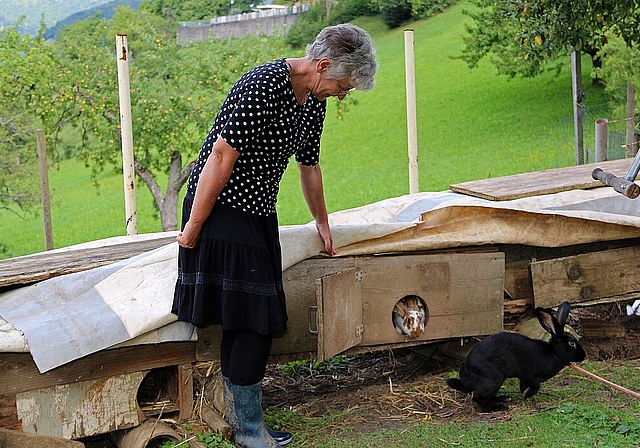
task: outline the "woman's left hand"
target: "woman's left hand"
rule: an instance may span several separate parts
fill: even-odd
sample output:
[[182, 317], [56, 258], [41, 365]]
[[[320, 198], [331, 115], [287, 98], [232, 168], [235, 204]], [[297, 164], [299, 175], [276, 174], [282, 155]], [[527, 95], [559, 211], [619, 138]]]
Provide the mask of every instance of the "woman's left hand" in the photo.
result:
[[324, 243], [326, 253], [331, 256], [337, 255], [337, 252], [333, 246], [333, 242], [330, 228], [328, 222], [324, 223], [320, 223], [316, 222], [316, 228]]
[[180, 246], [188, 249], [192, 249], [196, 247], [199, 239], [200, 231], [200, 226], [195, 225], [189, 220], [186, 224], [183, 231], [178, 233], [176, 240]]

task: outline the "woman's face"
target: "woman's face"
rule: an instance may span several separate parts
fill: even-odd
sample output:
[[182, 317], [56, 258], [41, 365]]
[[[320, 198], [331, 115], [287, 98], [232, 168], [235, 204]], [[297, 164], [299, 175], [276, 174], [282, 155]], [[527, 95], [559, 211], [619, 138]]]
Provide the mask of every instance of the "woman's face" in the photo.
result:
[[323, 57], [316, 66], [316, 80], [310, 92], [317, 98], [321, 100], [324, 100], [329, 97], [336, 97], [340, 100], [343, 100], [350, 91], [355, 89], [348, 78], [334, 79], [330, 78], [328, 72], [331, 64], [329, 60]]

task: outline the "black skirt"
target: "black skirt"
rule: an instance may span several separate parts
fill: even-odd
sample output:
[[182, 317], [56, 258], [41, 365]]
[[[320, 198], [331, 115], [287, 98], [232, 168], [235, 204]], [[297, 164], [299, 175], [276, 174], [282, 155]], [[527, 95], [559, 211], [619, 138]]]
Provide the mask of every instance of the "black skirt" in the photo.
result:
[[[262, 216], [217, 203], [203, 226], [198, 244], [194, 249], [179, 248], [178, 263], [178, 276], [175, 288], [172, 313], [178, 315], [178, 320], [190, 322], [199, 327], [218, 324], [225, 330], [250, 330], [263, 335], [279, 335], [287, 331], [286, 302], [282, 282], [282, 266], [277, 215]], [[186, 196], [183, 205], [183, 227], [190, 214], [193, 201], [192, 196]]]

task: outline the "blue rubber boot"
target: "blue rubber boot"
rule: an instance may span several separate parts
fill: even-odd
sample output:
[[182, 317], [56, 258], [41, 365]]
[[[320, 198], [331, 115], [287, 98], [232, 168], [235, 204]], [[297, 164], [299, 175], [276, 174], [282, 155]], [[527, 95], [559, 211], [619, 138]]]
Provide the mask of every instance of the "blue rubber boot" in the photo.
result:
[[276, 448], [280, 446], [270, 434], [264, 421], [264, 417], [262, 407], [262, 385], [260, 382], [252, 385], [244, 386], [233, 384], [226, 376], [224, 379], [224, 404], [226, 417], [227, 421], [235, 432], [235, 442], [236, 446], [244, 448]]
[[291, 433], [290, 432], [280, 431], [273, 430], [269, 428], [267, 428], [269, 433], [274, 439], [278, 444], [279, 446], [283, 446], [287, 445], [291, 442], [293, 437]]

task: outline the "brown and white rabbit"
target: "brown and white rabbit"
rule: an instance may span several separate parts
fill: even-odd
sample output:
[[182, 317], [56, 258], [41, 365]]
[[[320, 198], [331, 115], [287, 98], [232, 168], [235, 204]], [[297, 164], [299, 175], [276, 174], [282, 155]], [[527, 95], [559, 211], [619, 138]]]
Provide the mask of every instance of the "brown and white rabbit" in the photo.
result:
[[461, 365], [458, 378], [449, 378], [446, 383], [451, 387], [466, 393], [473, 393], [473, 400], [482, 410], [493, 411], [505, 408], [500, 404], [506, 397], [495, 397], [506, 378], [518, 378], [520, 382], [520, 389], [525, 399], [534, 395], [538, 392], [541, 382], [548, 380], [570, 363], [583, 361], [587, 354], [574, 336], [564, 331], [564, 327], [571, 305], [565, 301], [559, 307], [554, 318], [551, 309], [537, 307], [536, 312], [537, 318], [544, 329], [552, 335], [550, 341], [546, 342], [515, 333], [503, 332], [489, 336], [472, 349]]
[[420, 337], [424, 333], [426, 320], [427, 317], [425, 307], [421, 299], [417, 296], [413, 295], [409, 295], [404, 297], [397, 302], [393, 309], [392, 316], [395, 329], [399, 334], [403, 334], [415, 339]]

